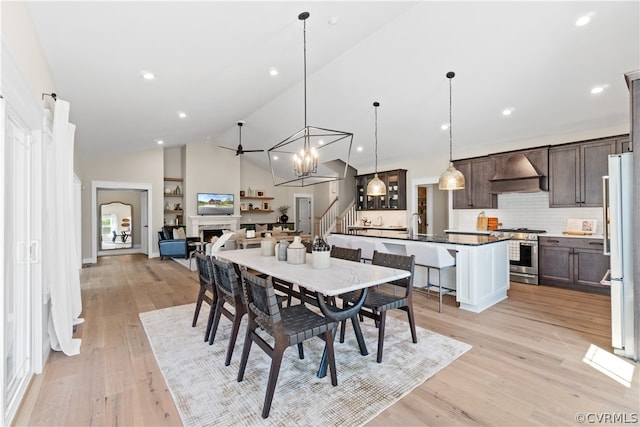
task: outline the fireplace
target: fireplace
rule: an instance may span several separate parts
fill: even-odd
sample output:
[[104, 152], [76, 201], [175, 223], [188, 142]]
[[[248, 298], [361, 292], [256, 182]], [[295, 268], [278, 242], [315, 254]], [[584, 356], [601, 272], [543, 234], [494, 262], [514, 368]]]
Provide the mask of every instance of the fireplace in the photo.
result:
[[209, 242], [212, 237], [217, 236], [215, 237], [220, 237], [223, 233], [223, 229], [204, 229], [202, 230], [201, 231], [201, 240], [205, 242]]
[[188, 235], [195, 236], [200, 236], [201, 241], [207, 241], [214, 235], [220, 236], [224, 230], [231, 230], [235, 231], [237, 229], [240, 216], [233, 216], [229, 215], [221, 216], [202, 216], [189, 216], [188, 231]]

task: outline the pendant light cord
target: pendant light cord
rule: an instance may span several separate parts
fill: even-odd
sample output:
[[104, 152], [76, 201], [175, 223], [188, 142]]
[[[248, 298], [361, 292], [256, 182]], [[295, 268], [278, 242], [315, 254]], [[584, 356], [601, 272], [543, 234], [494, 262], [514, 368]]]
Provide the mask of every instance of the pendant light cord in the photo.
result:
[[455, 73], [451, 71], [446, 74], [446, 76], [449, 80], [449, 125], [450, 159], [450, 163], [452, 163], [452, 79], [455, 75]]
[[377, 111], [379, 104], [378, 102], [374, 102], [375, 120], [374, 134], [375, 136], [375, 172], [377, 175], [378, 155], [378, 128]]

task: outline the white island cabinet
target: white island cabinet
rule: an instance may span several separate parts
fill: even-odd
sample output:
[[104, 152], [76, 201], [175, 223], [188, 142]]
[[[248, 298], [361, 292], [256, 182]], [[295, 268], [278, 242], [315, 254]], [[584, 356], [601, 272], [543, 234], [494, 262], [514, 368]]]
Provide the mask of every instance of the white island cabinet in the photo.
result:
[[[456, 260], [455, 276], [456, 298], [460, 308], [474, 312], [480, 312], [507, 298], [507, 292], [509, 288], [509, 269], [508, 238], [478, 235], [448, 235], [442, 236], [420, 235], [412, 239], [404, 237], [388, 236], [369, 236], [337, 233], [331, 235], [328, 240], [330, 244], [355, 248], [360, 247], [363, 241], [372, 243], [369, 248], [373, 246], [378, 250], [394, 253], [409, 254], [408, 243], [418, 242], [425, 245], [437, 245], [445, 248], [455, 254]], [[418, 280], [418, 276], [426, 277], [421, 267], [416, 266], [416, 277], [414, 281], [414, 286], [422, 286], [426, 285], [426, 280]]]

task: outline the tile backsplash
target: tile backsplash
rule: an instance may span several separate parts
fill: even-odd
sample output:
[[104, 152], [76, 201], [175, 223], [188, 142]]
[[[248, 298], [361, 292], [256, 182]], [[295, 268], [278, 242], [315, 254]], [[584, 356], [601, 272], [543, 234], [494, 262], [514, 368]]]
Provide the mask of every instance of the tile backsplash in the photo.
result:
[[549, 192], [538, 192], [536, 193], [510, 193], [498, 195], [498, 209], [454, 209], [449, 229], [466, 230], [475, 230], [477, 216], [483, 210], [488, 217], [497, 217], [501, 228], [511, 228], [524, 227], [535, 229], [545, 230], [549, 233], [557, 234], [565, 230], [568, 218], [594, 219], [598, 222], [594, 234], [602, 234], [603, 215], [602, 208], [549, 208]]

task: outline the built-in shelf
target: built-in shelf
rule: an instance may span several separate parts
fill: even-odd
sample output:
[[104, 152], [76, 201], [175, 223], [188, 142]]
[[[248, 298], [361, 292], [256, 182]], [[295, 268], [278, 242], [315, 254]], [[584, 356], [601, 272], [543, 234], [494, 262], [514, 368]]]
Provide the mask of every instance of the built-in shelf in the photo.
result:
[[166, 177], [165, 176], [164, 181], [177, 182], [181, 182], [184, 180], [181, 178], [174, 178]]
[[242, 210], [239, 212], [244, 213], [271, 213], [275, 211], [271, 210], [255, 209], [254, 209], [250, 210]]
[[240, 199], [243, 200], [273, 200], [274, 198], [275, 197], [260, 196], [262, 197], [252, 196], [241, 196]]
[[181, 214], [185, 211], [181, 210], [164, 210], [165, 213], [168, 213]]

